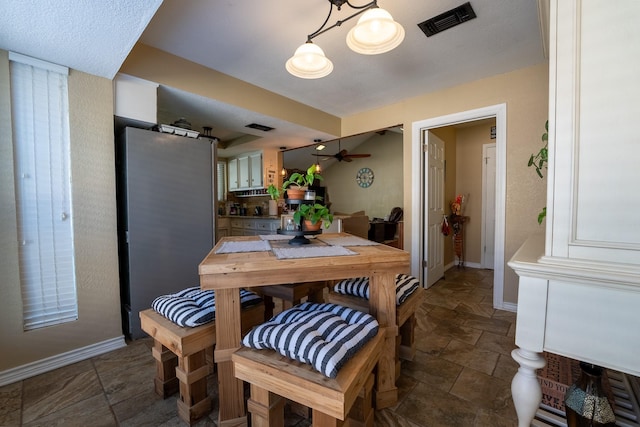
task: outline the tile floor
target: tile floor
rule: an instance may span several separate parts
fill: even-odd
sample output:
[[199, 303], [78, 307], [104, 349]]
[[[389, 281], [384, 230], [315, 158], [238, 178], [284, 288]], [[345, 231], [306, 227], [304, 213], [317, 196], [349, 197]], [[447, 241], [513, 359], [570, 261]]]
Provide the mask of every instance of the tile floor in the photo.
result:
[[[427, 291], [427, 297], [418, 312], [417, 355], [412, 362], [403, 362], [399, 388], [399, 403], [394, 407], [376, 412], [375, 425], [407, 427], [425, 426], [434, 427], [490, 427], [513, 426], [517, 424], [510, 392], [510, 382], [518, 367], [509, 355], [514, 346], [515, 314], [492, 309], [492, 270], [452, 269], [447, 272], [445, 277]], [[0, 426], [186, 426], [176, 415], [176, 396], [162, 400], [153, 392], [154, 362], [150, 353], [152, 343], [149, 338], [131, 342], [127, 347], [0, 388]], [[196, 426], [217, 426], [217, 402], [215, 378], [210, 378], [209, 388], [214, 400], [214, 411]], [[287, 414], [287, 426], [301, 427], [310, 425], [309, 421], [294, 414]]]

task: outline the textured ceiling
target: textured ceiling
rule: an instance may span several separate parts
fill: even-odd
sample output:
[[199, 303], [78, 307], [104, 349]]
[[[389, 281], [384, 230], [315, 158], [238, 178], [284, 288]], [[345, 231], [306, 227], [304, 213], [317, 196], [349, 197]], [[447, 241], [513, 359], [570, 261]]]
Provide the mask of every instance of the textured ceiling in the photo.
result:
[[0, 15], [0, 49], [12, 51], [95, 75], [111, 79], [115, 76], [125, 59], [162, 2], [162, 0], [130, 0], [84, 1], [65, 0], [41, 1], [3, 0]]

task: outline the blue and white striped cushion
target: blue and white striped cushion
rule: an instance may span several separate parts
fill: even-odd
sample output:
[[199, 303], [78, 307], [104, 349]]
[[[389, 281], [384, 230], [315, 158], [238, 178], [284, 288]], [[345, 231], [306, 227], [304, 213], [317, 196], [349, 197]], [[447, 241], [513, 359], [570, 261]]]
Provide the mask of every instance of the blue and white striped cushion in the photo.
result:
[[267, 322], [253, 329], [242, 341], [245, 346], [260, 349], [272, 349], [287, 357], [310, 365], [319, 372], [330, 378], [335, 378], [343, 365], [367, 342], [378, 333], [378, 323], [374, 317], [365, 313], [335, 304], [304, 303], [284, 311]]
[[[182, 327], [193, 327], [202, 325], [215, 320], [215, 295], [213, 290], [203, 290], [198, 287], [191, 287], [173, 294], [165, 295], [157, 297], [152, 303], [152, 308], [163, 316]], [[241, 307], [246, 307], [257, 304], [262, 301], [261, 297], [253, 292], [242, 289], [240, 291]]]
[[[359, 297], [369, 299], [369, 277], [361, 277], [357, 278], [344, 279], [334, 286], [334, 292], [345, 295], [350, 295]], [[404, 274], [396, 274], [396, 299], [397, 305], [402, 304], [420, 285], [419, 280], [412, 276]]]

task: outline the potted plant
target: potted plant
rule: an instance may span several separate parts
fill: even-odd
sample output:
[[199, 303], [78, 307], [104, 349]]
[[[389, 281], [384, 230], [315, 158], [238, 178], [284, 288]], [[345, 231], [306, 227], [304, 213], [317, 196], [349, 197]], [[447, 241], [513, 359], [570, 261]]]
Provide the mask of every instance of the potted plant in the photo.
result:
[[271, 183], [267, 189], [267, 193], [269, 194], [271, 198], [268, 205], [269, 215], [272, 216], [277, 216], [278, 212], [277, 202], [280, 197], [280, 190], [274, 185]]
[[295, 223], [300, 227], [304, 221], [305, 226], [301, 229], [309, 231], [318, 230], [323, 224], [326, 229], [332, 224], [333, 216], [327, 207], [319, 203], [315, 203], [313, 204], [303, 204], [294, 212], [293, 217]]
[[322, 176], [315, 172], [315, 164], [310, 166], [304, 174], [295, 171], [283, 184], [282, 189], [287, 191], [288, 199], [304, 199], [304, 192], [311, 186], [315, 180], [323, 180]]

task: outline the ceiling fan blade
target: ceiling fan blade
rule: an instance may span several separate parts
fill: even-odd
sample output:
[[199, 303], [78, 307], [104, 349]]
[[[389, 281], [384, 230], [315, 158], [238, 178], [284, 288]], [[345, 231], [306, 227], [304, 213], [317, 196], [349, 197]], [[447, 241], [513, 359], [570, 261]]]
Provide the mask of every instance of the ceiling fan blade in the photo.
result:
[[372, 156], [369, 154], [347, 154], [347, 155], [343, 157], [352, 158], [364, 158]]
[[351, 157], [347, 155], [348, 156], [345, 156], [341, 159], [346, 162], [351, 162], [353, 161]]

